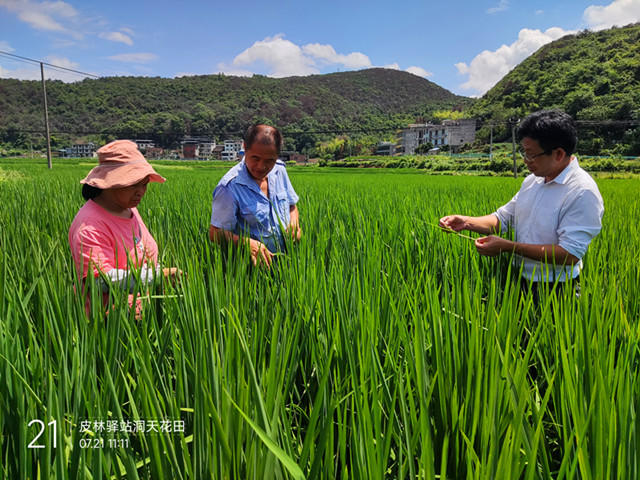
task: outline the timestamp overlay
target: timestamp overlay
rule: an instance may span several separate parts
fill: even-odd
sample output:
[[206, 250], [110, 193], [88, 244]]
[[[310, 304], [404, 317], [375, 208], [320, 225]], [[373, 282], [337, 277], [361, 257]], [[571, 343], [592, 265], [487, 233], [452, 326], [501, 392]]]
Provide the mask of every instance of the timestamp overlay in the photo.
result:
[[[184, 434], [185, 430], [185, 420], [159, 419], [130, 419], [121, 421], [108, 419], [84, 419], [75, 426], [79, 429], [80, 436], [77, 443], [80, 449], [129, 449], [132, 445], [132, 438], [159, 434], [163, 435]], [[27, 449], [44, 449], [48, 447], [55, 450], [58, 446], [58, 421], [54, 419], [47, 421], [39, 419], [31, 419], [26, 426], [33, 432]]]
[[79, 447], [83, 449], [127, 449], [131, 447], [133, 437], [138, 437], [157, 434], [184, 434], [185, 428], [185, 420], [163, 419], [130, 419], [121, 421], [108, 419], [85, 419], [79, 422], [79, 432], [82, 436], [78, 441]]

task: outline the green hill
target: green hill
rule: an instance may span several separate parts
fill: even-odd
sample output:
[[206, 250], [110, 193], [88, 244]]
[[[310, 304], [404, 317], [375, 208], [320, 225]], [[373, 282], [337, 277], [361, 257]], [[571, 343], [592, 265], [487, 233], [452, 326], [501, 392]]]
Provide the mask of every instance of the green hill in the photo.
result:
[[[516, 67], [479, 100], [458, 96], [423, 78], [401, 71], [381, 69], [276, 79], [257, 75], [250, 78], [219, 75], [194, 76], [174, 79], [139, 77], [108, 77], [72, 83], [47, 82], [50, 123], [55, 147], [80, 139], [95, 139], [101, 142], [115, 138], [149, 138], [166, 147], [175, 146], [184, 135], [211, 136], [219, 140], [240, 136], [246, 127], [253, 122], [266, 122], [282, 127], [287, 137], [287, 148], [303, 151], [314, 147], [316, 143], [333, 141], [339, 134], [348, 132], [351, 150], [365, 143], [370, 146], [383, 138], [393, 139], [395, 128], [420, 119], [429, 120], [435, 110], [468, 109], [468, 115], [478, 118], [485, 125], [477, 134], [479, 141], [489, 142], [490, 124], [494, 124], [494, 141], [508, 141], [511, 135], [505, 121], [512, 117], [522, 118], [531, 112], [543, 108], [560, 108], [574, 116], [580, 124], [580, 153], [638, 155], [640, 149], [640, 24], [597, 32], [586, 31], [564, 37], [544, 46]], [[42, 142], [41, 82], [0, 79], [0, 143], [29, 148], [29, 142]]]
[[[384, 69], [369, 69], [360, 71], [277, 79], [256, 75], [251, 78], [217, 75], [183, 77], [174, 79], [138, 77], [108, 77], [71, 83], [56, 81], [47, 82], [50, 125], [54, 137], [64, 137], [65, 141], [100, 134], [102, 139], [112, 137], [150, 138], [165, 146], [175, 145], [184, 134], [211, 136], [220, 139], [240, 135], [252, 122], [268, 122], [284, 128], [293, 138], [293, 148], [302, 149], [313, 145], [317, 140], [329, 138], [342, 131], [391, 129], [414, 121], [419, 117], [428, 117], [433, 110], [461, 108], [470, 104], [472, 99], [455, 95], [430, 81], [406, 72]], [[0, 141], [17, 143], [30, 131], [41, 132], [43, 123], [40, 82], [1, 79], [0, 87]], [[332, 132], [325, 135], [305, 136], [294, 132]]]
[[[471, 107], [471, 114], [487, 122], [501, 122], [513, 116], [521, 118], [530, 112], [544, 108], [561, 108], [579, 120], [581, 137], [580, 152], [594, 154], [603, 153], [640, 154], [640, 131], [637, 127], [640, 123], [640, 23], [625, 27], [596, 32], [587, 31], [564, 37], [544, 46], [517, 66]], [[507, 136], [506, 129], [496, 131], [498, 138]], [[480, 136], [486, 136], [488, 131], [486, 127]]]

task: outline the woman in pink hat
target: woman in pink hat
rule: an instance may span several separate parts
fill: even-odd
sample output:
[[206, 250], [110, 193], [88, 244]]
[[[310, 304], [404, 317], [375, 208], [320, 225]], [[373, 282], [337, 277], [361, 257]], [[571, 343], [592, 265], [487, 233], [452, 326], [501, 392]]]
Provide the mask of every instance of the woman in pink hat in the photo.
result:
[[[148, 285], [156, 275], [161, 274], [172, 279], [182, 272], [175, 268], [157, 269], [158, 248], [157, 244], [147, 229], [136, 208], [142, 199], [150, 182], [165, 182], [164, 178], [158, 174], [139, 151], [135, 143], [128, 140], [118, 140], [101, 147], [97, 152], [99, 164], [79, 183], [83, 184], [82, 194], [86, 201], [73, 220], [69, 232], [69, 242], [78, 275], [84, 287], [87, 278], [92, 278], [102, 291], [104, 302], [108, 300], [108, 289], [115, 285], [133, 290], [136, 280]], [[135, 269], [136, 275], [130, 275], [130, 269]], [[139, 299], [135, 306], [140, 306]]]

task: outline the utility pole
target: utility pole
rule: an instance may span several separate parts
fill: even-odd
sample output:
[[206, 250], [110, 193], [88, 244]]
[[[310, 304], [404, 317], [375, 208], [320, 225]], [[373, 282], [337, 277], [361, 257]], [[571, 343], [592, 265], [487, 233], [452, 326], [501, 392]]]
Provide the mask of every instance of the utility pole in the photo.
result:
[[516, 117], [512, 117], [508, 120], [511, 126], [512, 134], [512, 142], [513, 164], [513, 168], [514, 178], [517, 178], [517, 164], [516, 151], [515, 130], [516, 126], [519, 122], [519, 119]]
[[46, 133], [47, 145], [47, 152], [48, 168], [52, 170], [50, 133], [49, 127], [45, 80], [44, 73], [44, 66], [45, 64], [55, 69], [69, 71], [86, 77], [101, 78], [95, 75], [59, 66], [29, 58], [13, 54], [12, 53], [0, 50], [0, 55], [19, 59], [37, 64], [39, 63], [41, 72], [43, 96], [44, 112]]
[[43, 94], [44, 112], [44, 117], [46, 133], [47, 149], [47, 156], [48, 168], [52, 169], [51, 151], [50, 140], [50, 134], [48, 118], [47, 98], [46, 93], [46, 86], [44, 74], [44, 67], [42, 62], [40, 62], [41, 75], [42, 81]]

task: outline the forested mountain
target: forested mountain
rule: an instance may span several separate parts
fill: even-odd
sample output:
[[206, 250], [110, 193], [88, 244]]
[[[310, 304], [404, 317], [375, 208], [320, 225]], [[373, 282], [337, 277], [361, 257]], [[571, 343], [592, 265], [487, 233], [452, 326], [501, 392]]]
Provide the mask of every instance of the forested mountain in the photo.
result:
[[[506, 120], [513, 117], [522, 118], [531, 112], [543, 108], [561, 108], [575, 117], [580, 125], [580, 153], [638, 155], [640, 149], [640, 24], [596, 32], [586, 31], [564, 37], [544, 46], [516, 67], [479, 100], [456, 95], [423, 78], [402, 71], [378, 69], [278, 79], [257, 75], [250, 78], [219, 75], [193, 76], [174, 79], [139, 77], [108, 77], [71, 83], [47, 81], [47, 91], [53, 146], [62, 146], [76, 140], [91, 139], [102, 142], [116, 138], [148, 138], [165, 147], [176, 146], [184, 135], [211, 136], [218, 140], [240, 137], [246, 126], [254, 122], [266, 122], [282, 127], [287, 138], [287, 148], [310, 152], [322, 142], [330, 148], [348, 148], [351, 153], [362, 153], [384, 138], [392, 139], [397, 127], [420, 120], [431, 120], [434, 111], [466, 108], [467, 116], [477, 118], [483, 126], [477, 136], [480, 142], [489, 140], [491, 123], [495, 141], [510, 140], [510, 133]], [[40, 82], [0, 79], [0, 144], [25, 147], [42, 142], [43, 120]], [[348, 133], [348, 138], [336, 139], [341, 133]]]
[[[637, 127], [640, 123], [640, 23], [625, 27], [596, 32], [587, 31], [564, 37], [544, 46], [516, 67], [471, 107], [471, 114], [481, 120], [497, 122], [513, 117], [523, 118], [527, 113], [544, 108], [562, 108], [579, 121], [581, 138], [580, 151], [584, 153], [618, 153], [623, 155], [640, 153], [640, 131]], [[497, 137], [509, 135], [503, 127], [496, 130]], [[482, 136], [489, 136], [486, 127]]]
[[[288, 145], [299, 150], [314, 145], [317, 140], [335, 138], [336, 133], [306, 137], [291, 132], [339, 132], [343, 131], [389, 129], [412, 122], [421, 117], [426, 118], [435, 110], [461, 108], [470, 104], [470, 99], [458, 96], [425, 79], [406, 72], [384, 69], [369, 69], [360, 71], [278, 79], [256, 75], [250, 78], [219, 75], [181, 77], [177, 79], [137, 77], [108, 77], [71, 83], [47, 81], [50, 126], [54, 136], [75, 139], [100, 134], [102, 139], [111, 137], [150, 138], [164, 146], [175, 145], [185, 134], [211, 136], [219, 140], [239, 136], [252, 122], [268, 122], [284, 128], [296, 145]], [[0, 141], [15, 142], [28, 131], [43, 131], [41, 82], [0, 79]]]

